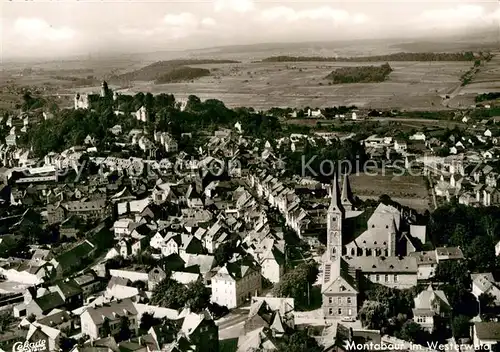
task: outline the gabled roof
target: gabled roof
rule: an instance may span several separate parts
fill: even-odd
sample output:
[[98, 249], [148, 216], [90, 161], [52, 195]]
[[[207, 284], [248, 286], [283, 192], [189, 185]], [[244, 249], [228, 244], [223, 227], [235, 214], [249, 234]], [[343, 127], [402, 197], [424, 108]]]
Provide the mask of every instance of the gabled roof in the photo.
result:
[[105, 318], [107, 318], [112, 321], [118, 319], [123, 316], [137, 315], [137, 311], [131, 299], [125, 299], [104, 304], [101, 306], [89, 307], [86, 312], [89, 314], [93, 322], [97, 325], [102, 324]]
[[48, 312], [56, 308], [62, 307], [65, 303], [59, 292], [54, 292], [50, 293], [34, 299], [34, 302], [39, 306], [43, 313], [44, 312]]
[[323, 281], [322, 285], [321, 292], [324, 293], [336, 282], [339, 280], [343, 280], [350, 288], [353, 291], [357, 292], [358, 288], [357, 283], [354, 277], [350, 274], [349, 265], [343, 258], [339, 258], [333, 262], [328, 262], [324, 263], [323, 268]]
[[434, 290], [430, 284], [427, 289], [419, 293], [414, 299], [415, 310], [434, 310], [433, 306], [436, 303], [443, 304], [447, 306], [451, 306], [450, 305], [447, 298], [445, 294], [442, 290]]

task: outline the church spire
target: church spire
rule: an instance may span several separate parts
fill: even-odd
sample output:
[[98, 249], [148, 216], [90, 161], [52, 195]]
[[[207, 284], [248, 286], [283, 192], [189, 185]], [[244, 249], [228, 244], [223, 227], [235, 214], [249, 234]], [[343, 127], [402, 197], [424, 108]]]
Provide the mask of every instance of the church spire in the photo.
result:
[[337, 178], [337, 174], [335, 172], [331, 187], [331, 192], [330, 197], [331, 197], [329, 209], [330, 212], [335, 211], [343, 211], [342, 204], [340, 197], [340, 192]]
[[353, 206], [352, 201], [352, 195], [350, 187], [350, 184], [347, 173], [344, 174], [343, 182], [341, 199], [341, 203], [345, 210], [352, 210]]

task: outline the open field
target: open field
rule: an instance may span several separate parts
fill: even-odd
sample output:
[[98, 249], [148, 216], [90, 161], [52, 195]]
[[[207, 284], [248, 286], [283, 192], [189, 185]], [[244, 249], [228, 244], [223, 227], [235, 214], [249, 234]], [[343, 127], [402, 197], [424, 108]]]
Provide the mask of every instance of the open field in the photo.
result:
[[351, 186], [353, 193], [361, 199], [377, 198], [384, 193], [392, 198], [391, 199], [399, 203], [413, 208], [420, 211], [429, 209], [430, 200], [428, 191], [423, 177], [406, 175], [402, 176], [393, 176], [391, 172], [387, 170], [386, 175], [379, 174], [372, 176], [366, 174], [352, 175], [350, 177]]
[[[8, 62], [3, 65], [0, 85], [33, 86], [44, 86], [46, 94], [71, 95], [77, 92], [99, 92], [99, 81], [139, 69], [160, 60], [187, 59], [218, 59], [243, 61], [235, 64], [219, 64], [189, 65], [193, 67], [210, 69], [212, 75], [191, 81], [180, 83], [156, 84], [152, 82], [128, 82], [121, 86], [112, 88], [131, 93], [139, 91], [157, 93], [171, 93], [182, 99], [193, 93], [203, 99], [211, 98], [220, 99], [229, 107], [242, 106], [251, 106], [257, 109], [267, 109], [271, 107], [323, 107], [337, 105], [356, 105], [363, 108], [386, 108], [416, 110], [436, 110], [468, 106], [474, 102], [476, 92], [492, 91], [500, 78], [500, 56], [494, 57], [468, 86], [460, 88], [460, 76], [471, 68], [471, 62], [388, 62], [393, 69], [386, 81], [379, 83], [329, 84], [325, 77], [337, 68], [369, 65], [378, 66], [386, 62], [298, 62], [294, 63], [254, 62], [264, 58], [277, 55], [342, 57], [384, 55], [403, 51], [414, 52], [457, 52], [471, 50], [487, 50], [488, 46], [476, 38], [471, 42], [466, 42], [450, 47], [450, 41], [430, 42], [373, 41], [317, 43], [291, 43], [248, 45], [174, 52], [162, 52], [124, 55], [107, 58], [82, 58], [33, 64]], [[457, 91], [449, 101], [442, 100], [445, 96]]]
[[[459, 77], [471, 67], [469, 62], [389, 62], [393, 70], [387, 81], [379, 83], [341, 84], [329, 85], [325, 78], [330, 72], [340, 67], [383, 64], [381, 63], [326, 63], [305, 62], [289, 64], [285, 63], [259, 63], [196, 65], [192, 66], [210, 69], [213, 75], [190, 82], [156, 85], [152, 82], [134, 82], [133, 87], [121, 90], [123, 92], [134, 93], [139, 91], [157, 93], [171, 93], [179, 97], [186, 97], [192, 93], [203, 99], [215, 98], [224, 101], [228, 107], [251, 106], [257, 109], [267, 109], [273, 107], [323, 107], [337, 105], [355, 105], [359, 107], [380, 108], [391, 108], [413, 110], [436, 110], [443, 109], [441, 103], [442, 97], [454, 90], [459, 83]], [[81, 91], [97, 91], [98, 87], [89, 87]]]

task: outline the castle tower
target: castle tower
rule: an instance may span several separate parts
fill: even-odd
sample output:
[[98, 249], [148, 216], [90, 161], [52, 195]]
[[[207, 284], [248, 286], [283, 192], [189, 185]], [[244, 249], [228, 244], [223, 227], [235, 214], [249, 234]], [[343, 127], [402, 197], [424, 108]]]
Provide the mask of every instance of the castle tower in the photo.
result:
[[344, 216], [344, 208], [342, 207], [342, 203], [340, 199], [340, 194], [336, 173], [332, 182], [330, 198], [331, 197], [330, 205], [327, 212], [327, 251], [329, 260], [332, 261], [339, 259], [342, 254], [342, 223]]
[[345, 173], [344, 176], [343, 180], [342, 193], [341, 200], [343, 208], [348, 211], [353, 210], [352, 193], [350, 188], [350, 184], [347, 173]]
[[106, 81], [103, 81], [101, 86], [101, 90], [100, 95], [102, 98], [106, 97], [108, 92], [108, 85]]

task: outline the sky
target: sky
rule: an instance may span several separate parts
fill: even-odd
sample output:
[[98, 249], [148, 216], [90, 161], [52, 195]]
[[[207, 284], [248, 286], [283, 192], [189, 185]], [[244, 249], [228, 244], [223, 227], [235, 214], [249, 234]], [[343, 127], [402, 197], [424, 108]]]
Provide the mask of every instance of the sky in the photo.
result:
[[147, 1], [137, 0], [1, 0], [0, 7], [0, 51], [3, 59], [16, 58], [58, 57], [96, 53], [133, 53], [204, 48], [238, 44], [366, 39], [397, 37], [420, 37], [439, 34], [464, 33], [474, 30], [500, 28], [500, 0], [411, 0], [345, 0], [335, 1], [313, 0], [309, 1], [235, 0], [151, 0]]

